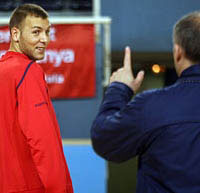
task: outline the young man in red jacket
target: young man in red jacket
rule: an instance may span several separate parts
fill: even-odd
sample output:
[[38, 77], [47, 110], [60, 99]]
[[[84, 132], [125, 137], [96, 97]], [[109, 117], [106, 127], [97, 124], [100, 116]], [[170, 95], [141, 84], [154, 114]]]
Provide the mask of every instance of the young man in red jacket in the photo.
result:
[[42, 69], [35, 61], [43, 59], [49, 40], [50, 25], [47, 12], [37, 5], [31, 4], [24, 4], [15, 9], [11, 17], [9, 25], [11, 34], [11, 42], [9, 50], [0, 61], [0, 96], [1, 94], [0, 106], [0, 193], [73, 193], [72, 183], [64, 155], [59, 128], [53, 108], [52, 104], [49, 97]]

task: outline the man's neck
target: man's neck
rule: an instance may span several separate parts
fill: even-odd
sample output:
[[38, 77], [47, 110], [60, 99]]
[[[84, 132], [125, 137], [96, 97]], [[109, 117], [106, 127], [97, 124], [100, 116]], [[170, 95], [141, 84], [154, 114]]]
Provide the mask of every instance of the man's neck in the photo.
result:
[[183, 59], [183, 60], [178, 63], [180, 64], [176, 64], [176, 68], [177, 74], [179, 77], [183, 71], [188, 68], [197, 63], [193, 62], [186, 58]]
[[9, 51], [17, 52], [22, 53], [19, 47], [15, 42], [14, 44], [11, 40], [10, 46], [8, 50]]

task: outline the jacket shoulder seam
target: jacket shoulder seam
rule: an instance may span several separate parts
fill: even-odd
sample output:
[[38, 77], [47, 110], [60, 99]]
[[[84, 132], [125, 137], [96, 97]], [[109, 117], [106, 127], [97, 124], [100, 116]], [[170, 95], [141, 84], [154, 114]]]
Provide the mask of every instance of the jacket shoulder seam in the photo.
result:
[[22, 83], [29, 69], [34, 62], [35, 61], [31, 61], [26, 68], [21, 79], [20, 80], [16, 88], [18, 91], [18, 89]]

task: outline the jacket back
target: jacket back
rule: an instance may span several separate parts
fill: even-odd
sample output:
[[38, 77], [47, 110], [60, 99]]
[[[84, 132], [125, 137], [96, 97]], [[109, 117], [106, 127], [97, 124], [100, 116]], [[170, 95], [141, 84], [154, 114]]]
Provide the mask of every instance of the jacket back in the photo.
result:
[[200, 170], [200, 98], [200, 65], [194, 65], [184, 71], [178, 81], [172, 86], [162, 89], [158, 89], [147, 91], [137, 95], [130, 101], [132, 94], [128, 87], [120, 83], [115, 82], [109, 87], [107, 91], [99, 112], [92, 126], [91, 133], [93, 146], [97, 153], [108, 160], [118, 162], [125, 161], [137, 155], [139, 156], [137, 189], [137, 193], [199, 193], [200, 191], [200, 180], [199, 176]]
[[45, 193], [71, 193], [73, 192], [71, 180], [64, 156], [59, 128], [51, 102], [48, 93], [47, 87], [45, 83], [43, 71], [39, 65], [21, 53], [13, 52], [7, 52], [0, 61], [0, 93], [1, 97], [0, 104], [0, 185], [0, 192], [3, 193]]

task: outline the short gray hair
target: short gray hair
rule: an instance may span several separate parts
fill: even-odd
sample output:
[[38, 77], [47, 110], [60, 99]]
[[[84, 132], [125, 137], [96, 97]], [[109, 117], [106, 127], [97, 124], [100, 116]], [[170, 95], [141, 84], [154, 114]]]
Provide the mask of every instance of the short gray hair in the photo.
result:
[[174, 25], [173, 32], [173, 42], [177, 44], [183, 48], [188, 59], [194, 62], [200, 62], [200, 12], [193, 12], [189, 14], [184, 16]]

